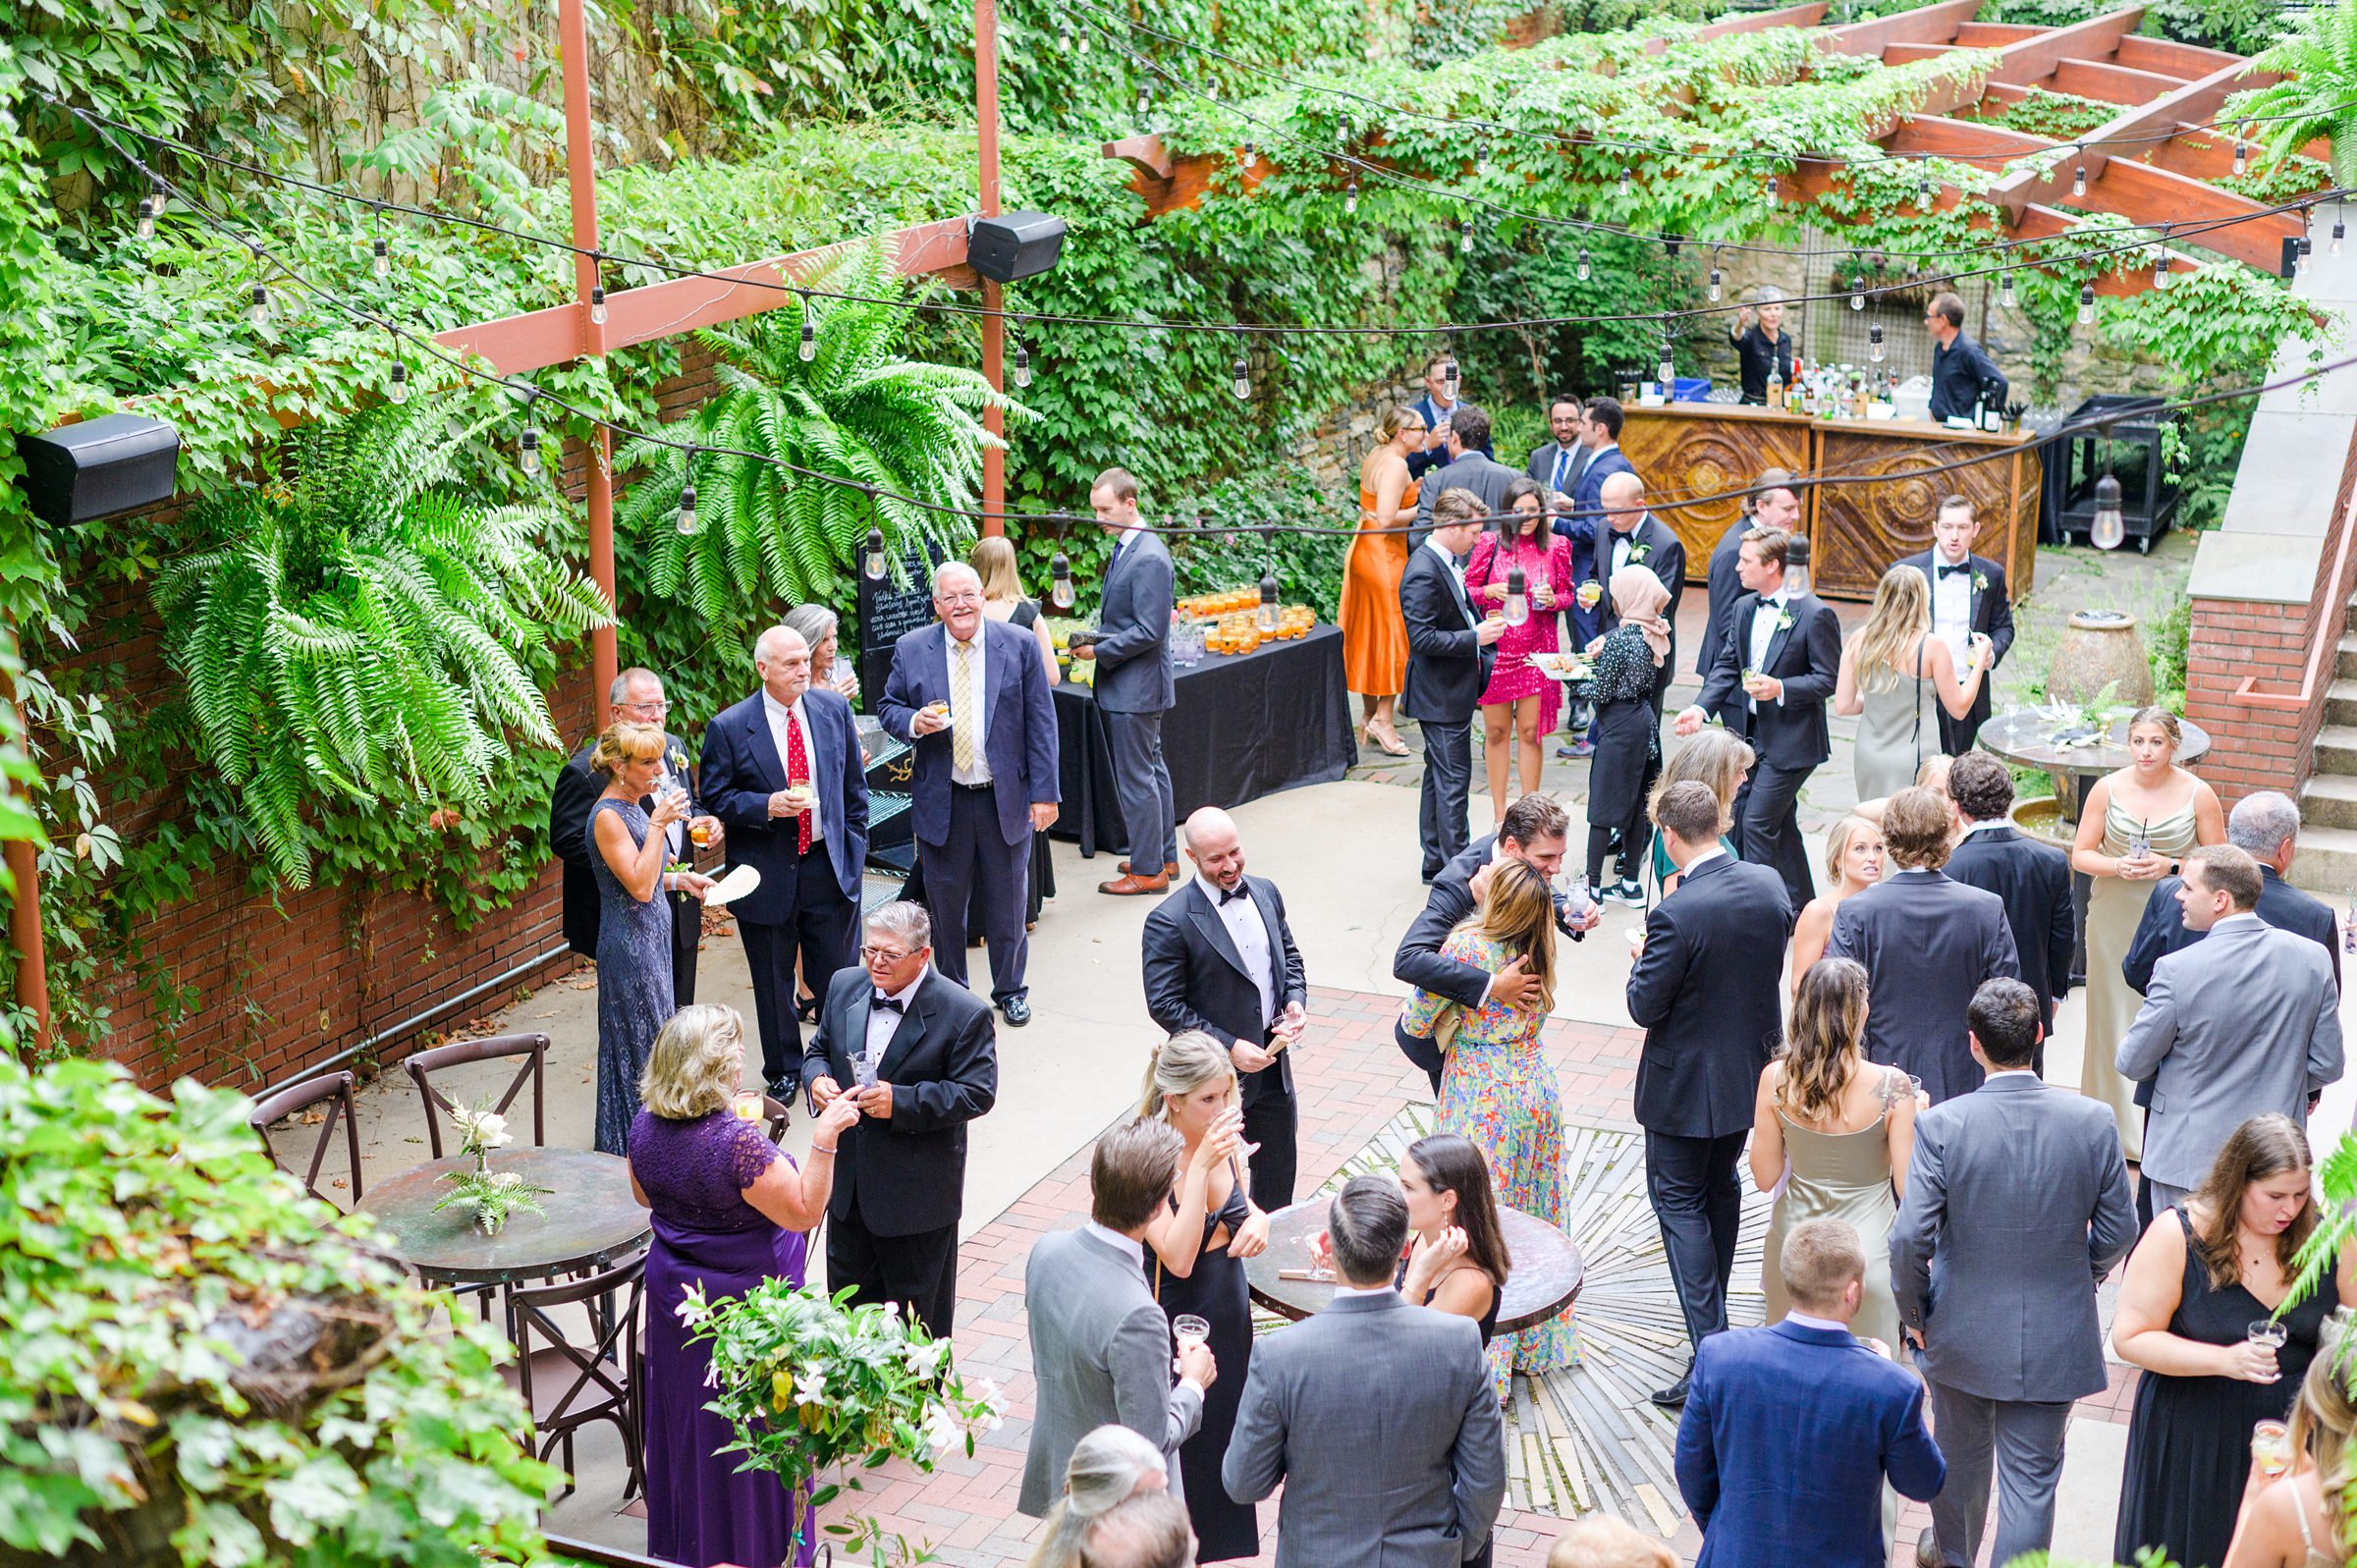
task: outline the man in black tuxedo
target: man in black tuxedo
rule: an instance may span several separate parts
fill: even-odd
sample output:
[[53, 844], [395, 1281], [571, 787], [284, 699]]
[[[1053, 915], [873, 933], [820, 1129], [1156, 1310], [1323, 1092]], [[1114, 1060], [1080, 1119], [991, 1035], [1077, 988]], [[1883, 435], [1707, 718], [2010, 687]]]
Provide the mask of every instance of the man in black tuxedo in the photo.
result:
[[1591, 579], [1599, 584], [1600, 639], [1618, 625], [1610, 591], [1611, 576], [1624, 567], [1637, 564], [1651, 569], [1671, 594], [1664, 615], [1672, 628], [1671, 649], [1656, 672], [1653, 702], [1658, 717], [1676, 665], [1674, 626], [1685, 583], [1685, 556], [1681, 540], [1646, 509], [1643, 484], [1634, 472], [1610, 475], [1598, 492], [1607, 527], [1595, 552]]
[[1010, 1025], [1021, 1027], [1032, 1017], [1027, 996], [1026, 892], [1033, 834], [1051, 826], [1059, 813], [1058, 727], [1047, 676], [1032, 634], [984, 616], [980, 577], [964, 563], [949, 562], [936, 568], [932, 586], [938, 622], [900, 637], [877, 713], [885, 730], [914, 746], [911, 817], [926, 895], [939, 934], [938, 966], [945, 977], [965, 986], [968, 910], [978, 890], [992, 969], [992, 996]]
[[1507, 488], [1522, 476], [1489, 457], [1490, 421], [1487, 412], [1470, 405], [1460, 405], [1453, 415], [1446, 441], [1451, 460], [1421, 480], [1416, 521], [1408, 537], [1412, 549], [1435, 524], [1437, 498], [1453, 489], [1467, 489], [1481, 500], [1485, 528], [1495, 529], [1495, 518], [1505, 511]]
[[802, 1077], [802, 1044], [795, 995], [795, 961], [815, 985], [850, 965], [859, 927], [857, 910], [867, 844], [868, 801], [864, 765], [849, 701], [832, 688], [810, 682], [810, 646], [789, 627], [774, 626], [760, 634], [753, 655], [763, 688], [715, 717], [706, 728], [702, 760], [704, 798], [729, 830], [730, 861], [756, 869], [760, 885], [730, 906], [744, 945], [762, 1050], [765, 1085], [772, 1096], [790, 1104]]
[[[1993, 645], [1992, 670], [2003, 659], [2015, 636], [2005, 575], [2000, 563], [1969, 553], [1979, 529], [1970, 500], [1951, 494], [1941, 503], [1934, 525], [1934, 548], [1899, 563], [1916, 567], [1931, 584], [1935, 634], [1949, 644], [1960, 672], [1968, 668], [1970, 637], [1976, 633], [1988, 635]], [[1943, 706], [1938, 710], [1943, 749], [1950, 757], [1960, 757], [1976, 744], [1978, 730], [1991, 714], [1993, 680], [1985, 677], [1974, 703], [1963, 720], [1952, 719]]]
[[[2300, 822], [2298, 808], [2290, 798], [2276, 791], [2256, 791], [2237, 802], [2228, 815], [2227, 842], [2248, 852], [2258, 862], [2263, 886], [2254, 911], [2265, 925], [2311, 938], [2327, 949], [2336, 992], [2340, 983], [2341, 939], [2337, 919], [2330, 906], [2294, 888], [2285, 880], [2293, 860]], [[2203, 940], [2209, 932], [2187, 928], [2177, 893], [2183, 878], [2171, 875], [2157, 882], [2122, 964], [2123, 977], [2140, 995], [2147, 990], [2159, 959]], [[2153, 1201], [2149, 1184], [2138, 1181], [2139, 1220], [2150, 1223]], [[2138, 1083], [2133, 1100], [2149, 1113], [2156, 1081], [2150, 1078]]]
[[1580, 400], [1565, 397], [1556, 399], [1549, 406], [1549, 424], [1555, 440], [1533, 449], [1526, 463], [1525, 474], [1552, 494], [1572, 497], [1591, 454], [1580, 438], [1585, 422], [1585, 409]]
[[1423, 879], [1428, 885], [1466, 843], [1470, 763], [1470, 724], [1495, 663], [1494, 645], [1506, 630], [1502, 612], [1477, 616], [1464, 586], [1461, 562], [1479, 536], [1489, 506], [1469, 490], [1449, 490], [1440, 496], [1431, 532], [1409, 555], [1398, 592], [1411, 655], [1398, 709], [1418, 723], [1424, 745], [1425, 766], [1420, 787], [1420, 834]]
[[[1793, 906], [1773, 869], [1728, 858], [1719, 844], [1721, 802], [1708, 784], [1685, 781], [1663, 790], [1654, 817], [1682, 881], [1650, 914], [1626, 983], [1630, 1019], [1647, 1031], [1634, 1082], [1634, 1115], [1645, 1132], [1648, 1197], [1661, 1227], [1669, 1266], [1693, 1346], [1727, 1327], [1727, 1297], [1741, 1219], [1736, 1166], [1754, 1120], [1759, 1076], [1781, 1043], [1783, 951], [1795, 919]], [[1685, 1377], [1650, 1397], [1665, 1408], [1684, 1403], [1689, 1379]]]
[[[1789, 533], [1798, 530], [1803, 509], [1791, 473], [1772, 466], [1761, 471], [1751, 492], [1743, 498], [1738, 515], [1715, 547], [1707, 565], [1708, 613], [1695, 667], [1697, 677], [1707, 677], [1725, 634], [1727, 615], [1744, 590], [1738, 574], [1738, 559], [1742, 535], [1754, 526]], [[1740, 704], [1713, 714], [1724, 723], [1737, 723], [1733, 716]]]
[[1186, 852], [1198, 875], [1148, 914], [1142, 935], [1144, 990], [1149, 1015], [1166, 1033], [1199, 1030], [1226, 1046], [1236, 1073], [1245, 1140], [1260, 1146], [1250, 1158], [1252, 1199], [1270, 1213], [1291, 1204], [1295, 1177], [1297, 1111], [1288, 1047], [1300, 1037], [1307, 996], [1303, 964], [1286, 917], [1284, 901], [1272, 882], [1246, 875], [1239, 835], [1228, 812], [1204, 806], [1184, 824]]
[[[1476, 909], [1487, 887], [1490, 868], [1504, 858], [1518, 859], [1551, 882], [1562, 870], [1569, 826], [1568, 812], [1553, 796], [1533, 791], [1510, 805], [1497, 834], [1476, 840], [1447, 864], [1432, 881], [1427, 904], [1411, 925], [1395, 953], [1394, 978], [1477, 1010], [1488, 999], [1518, 1007], [1537, 984], [1519, 957], [1497, 975], [1440, 952], [1450, 933]], [[1438, 1095], [1443, 1058], [1434, 1041], [1409, 1035], [1396, 1023], [1394, 1037], [1404, 1054], [1428, 1075]], [[1602, 921], [1600, 905], [1576, 917], [1559, 895], [1556, 916], [1558, 929], [1576, 943]]]
[[1978, 1090], [1986, 1073], [1972, 1054], [1965, 1014], [1981, 984], [1992, 978], [2019, 979], [2019, 965], [2004, 903], [1999, 894], [1952, 881], [1942, 870], [1949, 855], [1950, 807], [1946, 797], [1928, 787], [1909, 787], [1889, 798], [1882, 823], [1888, 855], [1899, 869], [1891, 878], [1842, 901], [1836, 913], [1825, 956], [1856, 959], [1867, 968], [1870, 990], [1864, 1050], [1872, 1061], [1897, 1067], [1921, 1080], [1931, 1105]]
[[856, 1096], [861, 1118], [843, 1134], [828, 1214], [827, 1261], [829, 1293], [855, 1286], [854, 1304], [900, 1302], [938, 1339], [951, 1336], [956, 1299], [958, 1232], [962, 1207], [967, 1123], [991, 1110], [998, 1091], [994, 1021], [989, 1003], [932, 971], [930, 919], [921, 905], [904, 900], [884, 904], [866, 921], [862, 963], [834, 974], [824, 996], [816, 1039], [800, 1069], [814, 1108], [823, 1109], [839, 1093]]
[[1972, 749], [1956, 759], [1949, 772], [1946, 792], [1965, 827], [1944, 869], [1949, 880], [1996, 894], [2004, 905], [2021, 980], [2038, 1000], [2042, 1032], [2033, 1056], [2032, 1069], [2042, 1078], [2046, 1038], [2052, 1033], [2056, 1003], [2069, 990], [2076, 941], [2067, 857], [2058, 849], [2030, 838], [2014, 829], [2007, 816], [2015, 794], [2008, 768], [1988, 753]]
[[[586, 834], [587, 819], [608, 782], [589, 766], [596, 745], [594, 736], [561, 768], [552, 795], [550, 835], [552, 850], [563, 862], [563, 930], [573, 950], [594, 961], [601, 923], [601, 903], [590, 862], [592, 847]], [[693, 769], [688, 768], [685, 744], [666, 730], [664, 767], [655, 786], [658, 794], [676, 786], [686, 790], [690, 796], [689, 820], [669, 828], [670, 858], [691, 863], [690, 836], [700, 824], [708, 845], [721, 843], [724, 830], [717, 818], [699, 813]], [[673, 915], [674, 1000], [683, 1008], [693, 1001], [703, 906], [698, 893], [673, 890], [664, 895]], [[664, 727], [668, 710], [662, 681], [649, 670], [634, 668], [622, 672], [610, 687], [610, 719]], [[651, 811], [652, 796], [642, 803]]]
[[1831, 757], [1826, 705], [1836, 685], [1841, 638], [1837, 615], [1812, 594], [1788, 592], [1783, 578], [1790, 535], [1757, 527], [1746, 532], [1738, 552], [1738, 575], [1746, 591], [1730, 608], [1727, 623], [1697, 701], [1676, 716], [1675, 733], [1692, 735], [1713, 711], [1733, 711], [1728, 723], [1750, 742], [1759, 760], [1735, 803], [1741, 858], [1777, 869], [1796, 909], [1813, 895], [1814, 882], [1796, 817], [1798, 794], [1810, 774]]

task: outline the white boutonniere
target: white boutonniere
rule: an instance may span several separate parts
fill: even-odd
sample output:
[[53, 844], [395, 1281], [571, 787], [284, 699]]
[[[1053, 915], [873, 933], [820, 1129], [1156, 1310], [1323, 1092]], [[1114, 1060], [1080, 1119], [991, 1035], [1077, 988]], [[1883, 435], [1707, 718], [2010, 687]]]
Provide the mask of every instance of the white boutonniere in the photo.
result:
[[685, 776], [686, 764], [684, 751], [674, 746], [666, 755], [667, 768], [676, 776]]
[[1643, 563], [1651, 553], [1651, 546], [1647, 544], [1641, 544], [1633, 546], [1627, 556], [1628, 563], [1632, 565]]
[[1986, 592], [1990, 586], [1990, 580], [1986, 573], [1976, 570], [1973, 574], [1971, 580], [1973, 589], [1977, 592]]
[[1793, 618], [1788, 610], [1781, 610], [1774, 626], [1780, 630], [1789, 629], [1794, 623]]

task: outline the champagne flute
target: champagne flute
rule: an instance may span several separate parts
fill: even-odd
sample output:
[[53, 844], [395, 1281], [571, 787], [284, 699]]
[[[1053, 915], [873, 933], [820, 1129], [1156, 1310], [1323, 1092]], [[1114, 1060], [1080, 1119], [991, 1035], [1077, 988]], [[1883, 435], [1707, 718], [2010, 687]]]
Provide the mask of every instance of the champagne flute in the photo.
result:
[[1171, 1326], [1179, 1355], [1174, 1358], [1174, 1375], [1178, 1374], [1183, 1366], [1183, 1355], [1187, 1350], [1207, 1343], [1210, 1325], [1203, 1317], [1183, 1313], [1173, 1318]]
[[[2250, 1323], [2246, 1331], [2246, 1342], [2278, 1352], [2287, 1340], [2288, 1330], [2285, 1325], [2273, 1319], [2264, 1319]], [[2263, 1381], [2271, 1383], [2280, 1380], [2280, 1369]]]

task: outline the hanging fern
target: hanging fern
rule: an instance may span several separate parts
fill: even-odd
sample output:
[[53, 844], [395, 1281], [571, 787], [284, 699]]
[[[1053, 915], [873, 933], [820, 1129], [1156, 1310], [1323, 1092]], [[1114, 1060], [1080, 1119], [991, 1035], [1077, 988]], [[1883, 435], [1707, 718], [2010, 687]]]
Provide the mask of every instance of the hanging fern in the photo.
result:
[[510, 731], [552, 746], [559, 741], [527, 659], [611, 619], [603, 595], [543, 546], [555, 519], [544, 506], [484, 507], [455, 485], [456, 454], [483, 425], [454, 431], [447, 404], [431, 401], [372, 410], [338, 424], [304, 427], [284, 438], [277, 478], [211, 497], [191, 511], [190, 523], [214, 546], [180, 561], [158, 578], [153, 597], [164, 619], [167, 655], [183, 676], [213, 765], [235, 789], [275, 871], [299, 888], [310, 882], [302, 809], [320, 791], [396, 807], [420, 800], [485, 809], [490, 769], [509, 754]]
[[721, 393], [665, 437], [705, 448], [692, 459], [700, 527], [685, 537], [676, 526], [690, 456], [650, 440], [631, 443], [618, 456], [617, 466], [643, 470], [617, 513], [618, 531], [636, 542], [654, 594], [682, 599], [714, 627], [774, 617], [781, 604], [835, 600], [871, 528], [882, 526], [895, 559], [917, 547], [960, 552], [975, 531], [967, 518], [782, 469], [770, 459], [945, 507], [975, 508], [984, 449], [1004, 445], [982, 427], [980, 412], [993, 405], [1026, 418], [1030, 411], [995, 393], [978, 371], [904, 359], [897, 351], [914, 312], [911, 288], [887, 270], [876, 247], [865, 245], [848, 255], [824, 286], [887, 303], [811, 299], [817, 351], [810, 362], [800, 359], [802, 314], [790, 307], [751, 318], [740, 328], [696, 334], [719, 358]]

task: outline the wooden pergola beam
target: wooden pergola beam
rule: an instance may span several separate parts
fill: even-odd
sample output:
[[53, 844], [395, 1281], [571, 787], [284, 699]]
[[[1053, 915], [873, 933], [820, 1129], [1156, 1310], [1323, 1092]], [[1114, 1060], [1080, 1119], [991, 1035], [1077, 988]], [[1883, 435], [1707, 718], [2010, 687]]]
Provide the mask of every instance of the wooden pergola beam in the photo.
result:
[[[2099, 181], [2114, 158], [2133, 158], [2158, 144], [2151, 139], [2186, 125], [2207, 123], [2235, 88], [2243, 66], [2239, 60], [2118, 115], [2077, 140], [2090, 181]], [[2066, 192], [2078, 162], [2066, 157], [2045, 176], [2034, 169], [2020, 169], [1999, 181], [1988, 194], [2015, 217], [2032, 201], [2053, 199]]]
[[1962, 28], [1976, 17], [1983, 0], [1944, 0], [1938, 4], [1830, 28], [1821, 44], [1828, 52], [1882, 58], [1891, 44], [1953, 44]]
[[2098, 61], [2073, 58], [2059, 62], [2054, 75], [2040, 84], [2050, 91], [2122, 105], [2139, 106], [2152, 101], [2157, 94], [2165, 95], [2187, 84], [2186, 79], [2125, 67], [2110, 61]]
[[[607, 295], [608, 321], [601, 330], [604, 351], [675, 336], [797, 302], [797, 297], [778, 287], [819, 275], [860, 242], [847, 242], [731, 267], [711, 269], [711, 275], [676, 279]], [[515, 375], [576, 359], [592, 351], [587, 305], [574, 302], [437, 333], [436, 344], [485, 358], [501, 375]], [[892, 248], [892, 269], [898, 277], [947, 273], [954, 287], [970, 287], [973, 278], [965, 268], [969, 217], [958, 217], [902, 229], [879, 238]]]

